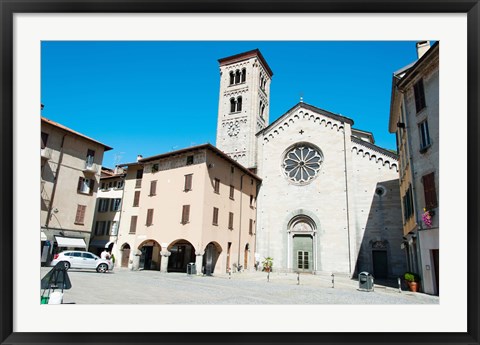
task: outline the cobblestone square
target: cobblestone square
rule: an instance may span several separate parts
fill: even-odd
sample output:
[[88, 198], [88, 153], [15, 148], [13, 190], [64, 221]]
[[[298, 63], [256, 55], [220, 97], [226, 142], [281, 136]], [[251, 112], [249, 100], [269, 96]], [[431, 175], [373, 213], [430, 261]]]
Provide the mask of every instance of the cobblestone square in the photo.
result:
[[[330, 275], [320, 275], [300, 274], [300, 285], [296, 273], [271, 273], [268, 282], [266, 272], [246, 272], [231, 274], [216, 274], [212, 276], [197, 276], [180, 273], [161, 273], [157, 271], [133, 271], [122, 268], [115, 268], [112, 272], [101, 274], [94, 271], [69, 269], [68, 273], [73, 288], [64, 291], [64, 303], [87, 304], [152, 304], [223, 305], [284, 305], [329, 304], [439, 304], [439, 297], [405, 291], [400, 292], [395, 288], [375, 284], [374, 291], [367, 292], [358, 289], [358, 282], [347, 277], [335, 276], [335, 285], [333, 289]], [[43, 266], [41, 272], [41, 278], [52, 268]]]

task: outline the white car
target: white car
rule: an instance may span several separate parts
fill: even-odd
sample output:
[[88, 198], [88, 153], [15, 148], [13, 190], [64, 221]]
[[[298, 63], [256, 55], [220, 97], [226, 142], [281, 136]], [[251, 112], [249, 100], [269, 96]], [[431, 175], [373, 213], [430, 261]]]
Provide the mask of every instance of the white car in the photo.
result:
[[81, 251], [65, 251], [54, 255], [54, 260], [50, 262], [50, 266], [54, 266], [60, 262], [63, 261], [66, 269], [73, 268], [78, 269], [95, 269], [97, 272], [102, 273], [113, 270], [113, 264], [111, 260], [102, 259], [93, 253]]

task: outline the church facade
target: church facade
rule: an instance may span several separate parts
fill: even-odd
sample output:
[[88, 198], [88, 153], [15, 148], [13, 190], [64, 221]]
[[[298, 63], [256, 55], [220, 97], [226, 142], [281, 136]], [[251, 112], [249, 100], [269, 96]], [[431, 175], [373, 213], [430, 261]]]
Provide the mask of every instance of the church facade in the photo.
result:
[[258, 49], [218, 60], [220, 64], [220, 88], [216, 146], [236, 161], [253, 171], [262, 179], [257, 202], [256, 246], [255, 257], [260, 262], [266, 257], [273, 257], [273, 270], [279, 272], [336, 273], [354, 275], [364, 271], [372, 273], [376, 279], [398, 277], [405, 272], [405, 257], [400, 247], [402, 242], [402, 220], [398, 178], [398, 161], [395, 153], [375, 145], [372, 133], [353, 128], [354, 121], [350, 118], [321, 109], [303, 102], [297, 104], [273, 122], [269, 124], [270, 85], [273, 72]]

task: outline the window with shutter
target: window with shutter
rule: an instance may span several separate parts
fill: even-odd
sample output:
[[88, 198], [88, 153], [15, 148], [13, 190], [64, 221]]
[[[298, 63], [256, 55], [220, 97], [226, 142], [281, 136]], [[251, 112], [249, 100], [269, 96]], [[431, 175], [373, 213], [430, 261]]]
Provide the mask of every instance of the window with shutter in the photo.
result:
[[146, 224], [147, 226], [151, 226], [153, 223], [153, 215], [154, 209], [148, 209], [147, 212], [147, 217]]
[[425, 101], [425, 97], [423, 81], [421, 78], [415, 85], [414, 83], [414, 95], [415, 99], [416, 111], [417, 113], [423, 109], [424, 109], [426, 105]]
[[426, 210], [430, 210], [437, 207], [438, 206], [437, 199], [434, 173], [430, 173], [422, 177], [422, 180], [424, 189], [425, 205]]
[[213, 209], [213, 219], [212, 224], [214, 225], [218, 225], [218, 213], [219, 209], [215, 207]]
[[133, 207], [137, 207], [139, 206], [140, 192], [141, 191], [135, 191], [133, 205]]
[[86, 208], [86, 205], [77, 205], [77, 208], [75, 220], [75, 224], [82, 225], [84, 225], [84, 221]]
[[250, 219], [249, 222], [249, 234], [252, 235], [253, 235], [253, 219]]
[[231, 212], [229, 212], [229, 221], [228, 228], [231, 230], [233, 230], [233, 222], [234, 214]]
[[156, 181], [151, 181], [150, 190], [150, 196], [152, 196], [156, 195], [156, 189], [157, 181], [155, 180]]
[[214, 180], [214, 192], [218, 194], [219, 194], [220, 182], [220, 180], [216, 178]]
[[137, 216], [131, 216], [130, 229], [129, 233], [130, 232], [132, 234], [136, 233], [137, 220]]
[[192, 190], [192, 179], [193, 175], [191, 174], [187, 174], [189, 175], [185, 175], [185, 178], [184, 191], [188, 191]]
[[232, 185], [230, 185], [230, 199], [234, 200], [234, 186]]
[[182, 214], [182, 219], [181, 223], [184, 224], [185, 224], [189, 222], [190, 206], [191, 205], [183, 205]]

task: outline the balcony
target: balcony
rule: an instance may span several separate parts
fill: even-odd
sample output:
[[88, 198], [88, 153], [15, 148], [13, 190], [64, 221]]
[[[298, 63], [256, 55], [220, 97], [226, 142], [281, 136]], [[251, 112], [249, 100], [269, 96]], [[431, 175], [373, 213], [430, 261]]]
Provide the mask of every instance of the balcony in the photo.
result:
[[99, 166], [95, 163], [93, 163], [93, 159], [90, 159], [88, 157], [85, 163], [83, 171], [86, 173], [92, 173], [94, 174], [99, 172]]
[[41, 149], [41, 156], [42, 160], [49, 160], [51, 157], [52, 152], [51, 148], [48, 148], [46, 147]]

